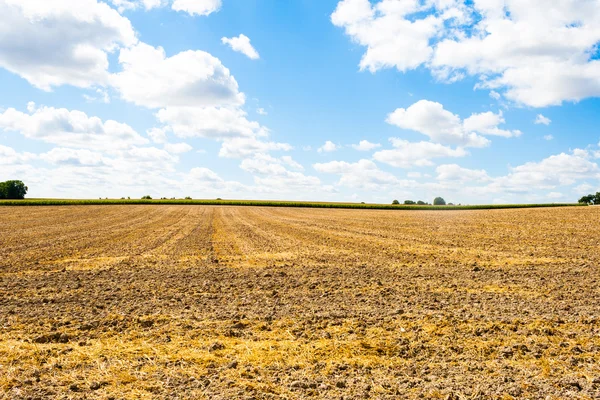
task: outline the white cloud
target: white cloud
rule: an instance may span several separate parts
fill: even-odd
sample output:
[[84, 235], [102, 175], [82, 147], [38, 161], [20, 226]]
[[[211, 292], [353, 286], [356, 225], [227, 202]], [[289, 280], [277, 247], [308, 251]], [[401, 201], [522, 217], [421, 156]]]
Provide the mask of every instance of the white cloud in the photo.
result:
[[147, 134], [151, 139], [154, 143], [159, 143], [163, 144], [167, 142], [167, 132], [171, 129], [169, 128], [155, 128], [148, 129]]
[[304, 170], [304, 167], [299, 163], [294, 160], [293, 159], [291, 156], [282, 156], [281, 159], [282, 162], [287, 165], [294, 169], [299, 170]]
[[93, 166], [108, 165], [110, 162], [100, 153], [85, 149], [55, 148], [48, 152], [40, 155], [40, 159], [52, 164], [60, 164], [82, 166]]
[[350, 163], [343, 161], [334, 161], [326, 163], [319, 163], [312, 165], [316, 170], [322, 173], [334, 174], [341, 176], [337, 185], [353, 188], [381, 190], [385, 190], [391, 187], [407, 187], [416, 183], [412, 181], [401, 181], [392, 174], [382, 170], [371, 160], [362, 159], [355, 163]]
[[489, 181], [490, 178], [485, 170], [476, 170], [464, 168], [458, 165], [454, 164], [444, 164], [446, 165], [441, 165], [436, 168], [437, 175], [437, 179], [440, 181], [469, 182], [480, 182]]
[[31, 160], [36, 158], [36, 155], [29, 153], [19, 153], [10, 147], [6, 146], [0, 144], [0, 165], [10, 165], [23, 164], [28, 162]]
[[357, 144], [352, 144], [351, 147], [359, 151], [368, 151], [381, 147], [381, 144], [377, 143], [372, 143], [367, 140], [362, 140]]
[[547, 126], [551, 124], [552, 121], [548, 118], [541, 114], [538, 114], [534, 122], [536, 124], [542, 124]]
[[588, 1], [570, 0], [547, 2], [540, 0], [521, 1], [517, 0], [479, 0], [467, 3], [456, 0], [439, 1], [395, 0], [382, 0], [371, 3], [367, 0], [341, 0], [331, 18], [333, 24], [344, 28], [347, 36], [366, 49], [359, 66], [374, 72], [382, 68], [396, 68], [402, 72], [425, 65], [439, 79], [452, 82], [468, 75], [478, 77], [481, 82], [475, 87], [502, 91], [507, 99], [534, 107], [541, 107], [600, 96], [600, 62], [595, 55], [600, 37], [600, 2], [593, 0]]
[[[173, 0], [171, 6], [172, 10], [185, 12], [193, 16], [206, 16], [218, 11], [221, 6], [221, 0]], [[169, 4], [170, 0], [109, 0], [121, 13], [127, 10], [134, 10], [142, 7], [146, 10], [150, 10], [156, 8], [165, 6]]]
[[260, 58], [259, 54], [253, 46], [251, 45], [250, 40], [246, 35], [241, 34], [237, 37], [230, 38], [224, 37], [221, 40], [223, 44], [228, 44], [233, 51], [239, 52], [245, 55], [249, 58], [255, 60]]
[[202, 137], [220, 140], [225, 138], [265, 136], [268, 134], [268, 130], [257, 122], [247, 120], [245, 112], [238, 108], [219, 107], [194, 108], [196, 107], [168, 107], [157, 112], [157, 118], [160, 122], [169, 126], [172, 130], [174, 134], [180, 137]]
[[225, 105], [240, 105], [244, 103], [245, 99], [244, 95], [238, 91], [238, 84], [228, 69], [221, 64], [220, 60], [205, 52], [191, 50], [179, 53], [171, 57], [167, 57], [164, 50], [160, 47], [156, 48], [143, 43], [121, 50], [119, 58], [123, 71], [112, 75], [110, 79], [111, 84], [120, 92], [122, 98], [137, 105], [153, 108], [168, 107], [209, 107]]
[[176, 11], [180, 11], [185, 12], [193, 16], [206, 16], [210, 14], [219, 10], [221, 6], [221, 0], [174, 0], [172, 5], [172, 9]]
[[195, 168], [193, 168], [190, 172], [190, 176], [191, 176], [199, 180], [202, 180], [212, 182], [221, 182], [222, 180], [218, 175], [218, 174], [211, 170], [207, 168], [199, 167]]
[[396, 138], [391, 138], [390, 140], [394, 148], [389, 150], [383, 150], [376, 152], [373, 156], [375, 160], [400, 168], [406, 168], [430, 166], [434, 165], [431, 159], [437, 158], [464, 157], [469, 153], [460, 147], [455, 149], [444, 146], [438, 143], [426, 142], [410, 142]]
[[317, 177], [304, 175], [302, 172], [287, 170], [286, 165], [296, 169], [303, 169], [301, 165], [296, 162], [289, 156], [278, 158], [262, 154], [257, 154], [252, 158], [248, 158], [243, 160], [240, 166], [242, 170], [255, 174], [254, 179], [255, 183], [261, 191], [265, 190], [269, 191], [284, 192], [288, 192], [294, 190], [300, 190], [309, 188], [313, 190], [322, 184]]
[[110, 102], [110, 97], [107, 91], [99, 88], [95, 90], [96, 95], [83, 94], [84, 99], [89, 103], [98, 102], [100, 102], [105, 104], [109, 104]]
[[491, 98], [496, 99], [494, 100], [499, 100], [501, 97], [501, 95], [497, 92], [493, 90], [489, 92], [489, 94]]
[[259, 108], [256, 110], [257, 114], [262, 115], [268, 115], [267, 111], [263, 108]]
[[501, 111], [497, 114], [489, 112], [474, 114], [462, 121], [459, 116], [444, 109], [442, 104], [425, 100], [420, 100], [406, 109], [400, 108], [389, 114], [386, 121], [391, 124], [402, 128], [416, 131], [429, 137], [432, 141], [443, 144], [467, 147], [484, 147], [489, 145], [491, 141], [480, 135], [491, 135], [507, 137], [519, 136], [521, 132], [516, 130], [512, 131], [504, 130], [497, 127], [505, 122]]
[[236, 137], [229, 139], [225, 139], [220, 150], [219, 155], [220, 157], [231, 158], [242, 158], [257, 154], [264, 154], [273, 151], [288, 151], [292, 150], [292, 146], [286, 143], [282, 143], [262, 141], [254, 137]]
[[193, 147], [186, 143], [165, 143], [164, 145], [164, 149], [168, 152], [172, 154], [180, 154], [188, 152], [194, 149], [193, 148]]
[[109, 0], [117, 8], [119, 12], [123, 12], [127, 10], [134, 10], [138, 8], [142, 7], [146, 10], [152, 10], [150, 9], [161, 7], [167, 4], [169, 2], [166, 0]]
[[545, 140], [550, 141], [554, 139], [554, 136], [550, 134], [546, 135], [544, 137]]
[[594, 186], [591, 185], [587, 183], [583, 183], [573, 188], [579, 193], [586, 194], [594, 189]]
[[137, 42], [137, 38], [129, 20], [104, 3], [93, 0], [80, 0], [76, 1], [64, 0], [0, 0], [0, 66], [22, 77], [35, 87], [48, 91], [53, 87], [67, 84], [83, 88], [106, 84], [108, 77], [108, 59], [107, 54], [119, 46], [131, 46]]
[[588, 150], [576, 149], [569, 154], [563, 153], [551, 156], [539, 162], [529, 162], [516, 167], [513, 167], [508, 175], [493, 179], [491, 183], [481, 190], [487, 193], [491, 192], [498, 193], [506, 192], [515, 193], [527, 193], [533, 190], [548, 189], [553, 189], [559, 186], [566, 186], [576, 184], [578, 181], [588, 179], [600, 179], [600, 167], [591, 160], [591, 155]]
[[372, 73], [382, 68], [389, 68], [394, 67], [401, 71], [413, 69], [426, 62], [431, 58], [433, 51], [429, 43], [442, 27], [447, 16], [441, 15], [431, 15], [425, 18], [414, 18], [410, 20], [406, 17], [424, 9], [416, 0], [401, 1], [384, 0], [372, 5], [368, 0], [344, 0], [339, 2], [331, 18], [332, 24], [344, 28], [346, 33], [357, 43], [368, 48], [360, 61], [361, 70], [369, 69]]
[[551, 192], [547, 194], [547, 198], [552, 199], [560, 199], [565, 197], [564, 194], [563, 194], [559, 192]]
[[320, 147], [317, 151], [320, 153], [327, 152], [333, 152], [337, 150], [338, 150], [338, 146], [334, 143], [333, 142], [328, 140], [329, 141], [326, 141], [324, 145]]
[[135, 145], [147, 144], [148, 140], [139, 135], [135, 130], [128, 125], [111, 120], [103, 121], [97, 117], [91, 117], [80, 111], [70, 111], [64, 108], [58, 109], [50, 107], [39, 107], [29, 114], [24, 113], [12, 108], [6, 110], [0, 114], [0, 129], [10, 132], [17, 132], [30, 139], [35, 139], [61, 146], [83, 148], [95, 150], [115, 150], [128, 148]]

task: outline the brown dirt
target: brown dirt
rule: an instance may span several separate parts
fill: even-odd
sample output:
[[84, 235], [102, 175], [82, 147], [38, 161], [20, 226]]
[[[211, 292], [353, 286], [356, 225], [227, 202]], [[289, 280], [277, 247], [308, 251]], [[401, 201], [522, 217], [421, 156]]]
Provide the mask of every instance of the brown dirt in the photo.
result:
[[600, 207], [545, 209], [434, 212], [183, 206], [130, 206], [0, 207], [0, 398], [5, 399], [355, 399], [433, 398], [438, 399], [600, 399]]

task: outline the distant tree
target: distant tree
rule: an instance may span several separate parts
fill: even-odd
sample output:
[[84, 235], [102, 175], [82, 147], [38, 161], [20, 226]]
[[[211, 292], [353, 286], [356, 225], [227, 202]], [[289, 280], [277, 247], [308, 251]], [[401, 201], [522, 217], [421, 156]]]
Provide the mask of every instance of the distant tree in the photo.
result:
[[448, 203], [449, 206], [454, 206], [454, 203]]
[[441, 197], [436, 197], [434, 200], [433, 205], [439, 206], [442, 205], [446, 205], [446, 204], [445, 200]]
[[153, 198], [149, 195], [146, 195], [141, 198], [144, 200], [150, 200]]
[[417, 205], [426, 205], [426, 203], [420, 200], [418, 202], [417, 200]]
[[215, 200], [221, 201], [222, 199], [223, 198], [218, 198]]
[[416, 203], [414, 201], [410, 200], [405, 200], [404, 203], [406, 205], [415, 205]]
[[398, 205], [401, 203], [397, 200], [393, 200], [392, 205]]
[[580, 199], [579, 198], [579, 203], [592, 204], [596, 204], [596, 205], [600, 204], [600, 192], [597, 192], [595, 195], [591, 194], [584, 196]]
[[188, 196], [184, 198], [186, 199], [184, 200], [192, 200], [192, 197]]
[[17, 200], [24, 199], [25, 195], [27, 194], [28, 188], [22, 181], [18, 180], [11, 180], [4, 182], [0, 182], [0, 199], [15, 199]]

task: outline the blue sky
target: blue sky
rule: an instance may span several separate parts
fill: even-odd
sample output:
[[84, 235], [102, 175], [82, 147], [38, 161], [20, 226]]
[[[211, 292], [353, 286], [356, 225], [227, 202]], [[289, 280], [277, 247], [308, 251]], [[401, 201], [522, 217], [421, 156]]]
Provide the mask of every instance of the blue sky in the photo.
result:
[[30, 188], [29, 197], [97, 198], [131, 196], [262, 199], [282, 199], [387, 202], [409, 199], [431, 201], [438, 194], [455, 203], [570, 202], [600, 189], [600, 60], [600, 0], [572, 0], [553, 5], [537, 0], [377, 0], [288, 1], [264, 0], [80, 0], [0, 0], [0, 111], [0, 180], [23, 179]]

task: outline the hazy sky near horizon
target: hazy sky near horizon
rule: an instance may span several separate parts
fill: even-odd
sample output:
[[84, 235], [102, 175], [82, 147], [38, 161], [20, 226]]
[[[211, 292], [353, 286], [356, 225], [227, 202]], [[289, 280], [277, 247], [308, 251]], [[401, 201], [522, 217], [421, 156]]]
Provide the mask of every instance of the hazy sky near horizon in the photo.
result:
[[406, 199], [431, 201], [436, 195], [457, 203], [573, 202], [586, 193], [600, 191], [600, 0], [371, 0], [0, 0], [0, 180], [21, 179], [29, 186], [29, 197], [89, 198], [106, 197], [172, 197], [387, 202]]

